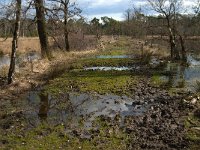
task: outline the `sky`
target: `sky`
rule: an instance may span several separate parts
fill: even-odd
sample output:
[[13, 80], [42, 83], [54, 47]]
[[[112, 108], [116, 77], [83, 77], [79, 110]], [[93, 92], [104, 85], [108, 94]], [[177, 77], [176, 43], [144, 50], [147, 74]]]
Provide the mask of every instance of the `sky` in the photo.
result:
[[[132, 8], [133, 8], [133, 5], [137, 7], [146, 5], [145, 6], [146, 9], [147, 2], [147, 0], [70, 0], [71, 2], [75, 1], [78, 5], [83, 11], [82, 15], [89, 19], [90, 20], [95, 17], [100, 18], [103, 16], [106, 16], [111, 17], [117, 20], [124, 20], [125, 18], [124, 14], [127, 9]], [[197, 0], [182, 0], [184, 5], [187, 9], [191, 10], [191, 8]], [[155, 14], [157, 13], [150, 11], [152, 10], [145, 9], [143, 12], [146, 15], [151, 14]], [[0, 2], [8, 2], [12, 0], [10, 0], [0, 0]], [[23, 0], [26, 1], [28, 0]], [[45, 0], [47, 1], [49, 0]]]
[[[147, 0], [76, 0], [79, 6], [82, 8], [84, 16], [90, 19], [95, 17], [99, 18], [102, 16], [106, 16], [111, 17], [117, 20], [122, 20], [125, 18], [123, 14], [124, 14], [125, 10], [129, 9], [127, 8], [132, 8], [133, 4], [135, 6], [142, 6], [147, 5]], [[188, 8], [192, 7], [193, 3], [194, 5], [195, 0], [182, 0], [185, 7]], [[149, 10], [149, 11], [143, 12], [147, 14], [150, 12], [153, 13], [153, 12]]]
[[[128, 7], [132, 4], [131, 0], [77, 0], [77, 2], [82, 9], [83, 11], [84, 16], [88, 17], [90, 19], [95, 17], [100, 18], [102, 16], [106, 16], [111, 17], [117, 20], [123, 20], [124, 18], [123, 14]], [[142, 1], [140, 0], [135, 0], [138, 1]]]

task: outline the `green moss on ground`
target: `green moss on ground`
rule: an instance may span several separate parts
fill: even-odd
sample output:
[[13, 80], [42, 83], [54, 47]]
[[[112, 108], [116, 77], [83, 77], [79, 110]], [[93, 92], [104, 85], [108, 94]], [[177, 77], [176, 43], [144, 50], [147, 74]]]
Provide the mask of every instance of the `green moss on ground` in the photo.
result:
[[118, 95], [122, 95], [127, 94], [128, 96], [131, 92], [130, 90], [130, 86], [134, 86], [137, 83], [136, 76], [132, 76], [130, 71], [83, 71], [75, 70], [77, 71], [72, 71], [68, 73], [67, 73], [60, 77], [53, 80], [45, 87], [45, 91], [54, 95], [59, 95], [59, 93], [72, 92], [74, 91], [79, 92], [95, 92], [100, 94], [113, 93]]
[[136, 60], [128, 58], [121, 59], [121, 58], [104, 59], [95, 58], [92, 58], [88, 59], [82, 59], [77, 62], [73, 64], [72, 63], [71, 69], [83, 69], [85, 67], [94, 67], [98, 66], [99, 67], [103, 66], [110, 67], [115, 67], [130, 66], [130, 67], [134, 64], [140, 61], [138, 60]]
[[154, 74], [151, 78], [151, 85], [154, 86], [160, 87], [164, 86], [166, 82], [162, 79], [162, 75], [160, 74]]
[[18, 131], [17, 132], [8, 134], [2, 138], [0, 137], [1, 139], [7, 143], [4, 148], [2, 145], [2, 148], [7, 149], [25, 150], [34, 149], [62, 149], [75, 150], [80, 149], [84, 150], [93, 149], [98, 149], [111, 150], [115, 149], [120, 150], [118, 149], [123, 150], [127, 149], [127, 147], [129, 140], [129, 136], [121, 130], [118, 128], [114, 128], [109, 126], [105, 123], [100, 123], [100, 125], [104, 125], [99, 128], [98, 132], [94, 133], [94, 131], [88, 131], [91, 135], [95, 134], [93, 137], [92, 135], [90, 139], [83, 139], [78, 136], [71, 136], [67, 133], [65, 128], [64, 125], [60, 125], [55, 127], [52, 127], [46, 123], [44, 123], [39, 126], [33, 129], [22, 134], [22, 132]]

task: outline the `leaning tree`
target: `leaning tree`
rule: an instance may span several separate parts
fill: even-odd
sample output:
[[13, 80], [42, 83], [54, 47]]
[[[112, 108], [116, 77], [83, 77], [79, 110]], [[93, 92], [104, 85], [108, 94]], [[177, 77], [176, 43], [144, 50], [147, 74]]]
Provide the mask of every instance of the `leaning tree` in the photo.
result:
[[12, 46], [11, 59], [9, 71], [8, 76], [8, 84], [11, 84], [13, 80], [13, 76], [15, 71], [15, 65], [16, 57], [16, 53], [18, 46], [18, 40], [20, 28], [20, 24], [21, 10], [21, 5], [22, 1], [20, 0], [16, 0], [15, 9], [16, 10], [15, 15], [15, 21], [13, 35]]

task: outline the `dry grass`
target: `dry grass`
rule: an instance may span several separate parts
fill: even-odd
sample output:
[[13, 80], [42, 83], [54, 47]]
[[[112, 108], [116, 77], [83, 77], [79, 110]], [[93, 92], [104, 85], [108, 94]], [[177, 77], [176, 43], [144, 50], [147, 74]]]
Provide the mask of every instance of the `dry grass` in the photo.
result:
[[8, 72], [9, 68], [9, 66], [5, 66], [7, 65], [3, 66], [0, 68], [0, 77], [7, 77]]
[[54, 78], [59, 75], [60, 75], [65, 72], [66, 72], [67, 69], [69, 69], [71, 63], [72, 63], [79, 59], [79, 58], [86, 57], [96, 54], [99, 51], [97, 50], [89, 50], [85, 51], [73, 51], [68, 53], [66, 52], [60, 52], [62, 51], [55, 52], [54, 50], [53, 55], [54, 59], [55, 58], [53, 62], [51, 62], [50, 66], [52, 67], [48, 67], [48, 69], [45, 73], [47, 78], [50, 79]]
[[[51, 62], [46, 59], [39, 60], [33, 62], [33, 71], [31, 71], [31, 65], [32, 64], [28, 63], [23, 67], [19, 68], [19, 72], [15, 73], [14, 80], [14, 82], [10, 85], [2, 85], [0, 88], [3, 90], [0, 90], [0, 100], [2, 99], [6, 99], [7, 96], [10, 95], [9, 99], [16, 99], [16, 94], [18, 97], [26, 91], [36, 87], [45, 83], [46, 83], [46, 81], [63, 73], [69, 68], [70, 64], [80, 58], [86, 57], [90, 55], [94, 55], [98, 51], [96, 50], [89, 50], [87, 51], [80, 51], [82, 52], [73, 51], [68, 53], [66, 52], [61, 52], [57, 51], [53, 52], [53, 56], [54, 58]], [[7, 75], [7, 69], [5, 68], [2, 73], [3, 74]], [[12, 93], [12, 95], [9, 94]]]
[[[95, 39], [94, 36], [87, 35], [84, 39], [79, 39], [81, 38], [73, 36], [69, 39], [70, 43], [70, 46], [72, 50], [86, 50], [93, 49], [97, 44]], [[23, 37], [25, 38], [20, 37], [19, 40], [18, 48], [18, 52], [16, 53], [26, 53], [34, 51], [36, 52], [40, 52], [40, 47], [39, 38], [37, 37]], [[13, 38], [9, 38], [4, 41], [4, 39], [2, 38], [0, 38], [0, 52], [3, 54], [9, 54], [11, 53], [12, 39]], [[53, 39], [49, 37], [49, 45], [51, 50], [55, 50], [58, 49], [58, 48]], [[64, 48], [63, 41], [64, 43], [63, 39], [59, 39], [59, 44]]]
[[[18, 46], [19, 44], [18, 51], [19, 53], [23, 53], [33, 51], [39, 51], [40, 49], [39, 39], [36, 37], [35, 37], [27, 38], [29, 37], [23, 38], [20, 37], [19, 40], [19, 42]], [[8, 38], [8, 39], [4, 41], [3, 41], [4, 39], [0, 38], [0, 41], [2, 41], [0, 44], [0, 50], [5, 54], [10, 54], [11, 50], [12, 42], [12, 38]]]

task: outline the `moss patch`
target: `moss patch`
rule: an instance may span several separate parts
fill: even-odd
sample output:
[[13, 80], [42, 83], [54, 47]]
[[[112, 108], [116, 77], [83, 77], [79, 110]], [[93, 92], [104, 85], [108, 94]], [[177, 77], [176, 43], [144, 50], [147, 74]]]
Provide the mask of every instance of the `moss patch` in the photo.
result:
[[89, 58], [91, 59], [82, 59], [77, 62], [73, 64], [72, 63], [71, 69], [83, 69], [85, 67], [93, 67], [100, 66], [117, 67], [126, 66], [130, 66], [140, 61], [138, 60], [136, 60], [128, 58], [121, 59], [121, 58], [104, 59]]
[[51, 81], [50, 84], [45, 87], [45, 91], [54, 95], [58, 95], [59, 93], [76, 91], [81, 92], [96, 92], [100, 94], [111, 93], [113, 93], [119, 95], [128, 94], [128, 96], [131, 92], [130, 86], [134, 86], [137, 82], [136, 77], [131, 75], [131, 72], [127, 71], [81, 71], [75, 70], [77, 71], [72, 71], [68, 73], [67, 73], [62, 76]]
[[103, 149], [108, 150], [119, 149], [123, 150], [127, 149], [127, 147], [129, 140], [129, 136], [123, 132], [123, 131], [118, 128], [109, 127], [107, 123], [101, 123], [97, 133], [92, 130], [87, 132], [91, 135], [92, 135], [90, 139], [83, 139], [78, 136], [73, 136], [66, 132], [65, 126], [64, 125], [60, 125], [55, 127], [51, 127], [51, 126], [45, 123], [44, 123], [39, 126], [38, 127], [33, 129], [22, 134], [23, 133], [19, 131], [15, 131], [15, 134], [11, 133], [5, 136], [4, 137], [3, 139], [0, 137], [2, 141], [6, 141], [6, 145], [2, 146], [2, 148], [9, 149], [23, 150], [32, 149], [64, 149], [75, 150], [80, 149], [84, 150], [93, 149]]
[[159, 86], [160, 87], [163, 83], [162, 79], [161, 81], [161, 76], [157, 74], [156, 74], [152, 76], [151, 80], [151, 84], [155, 86]]

